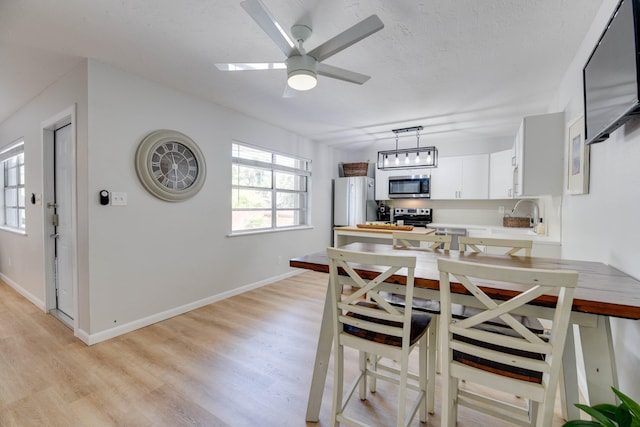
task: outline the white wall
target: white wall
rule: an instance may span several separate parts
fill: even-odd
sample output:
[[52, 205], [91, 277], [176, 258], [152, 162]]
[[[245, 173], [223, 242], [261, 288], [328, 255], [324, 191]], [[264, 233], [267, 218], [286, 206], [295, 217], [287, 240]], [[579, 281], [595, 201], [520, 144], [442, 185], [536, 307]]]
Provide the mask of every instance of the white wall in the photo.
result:
[[[42, 155], [40, 123], [76, 102], [78, 106], [78, 214], [79, 310], [80, 336], [89, 343], [97, 342], [241, 291], [294, 273], [288, 266], [288, 258], [322, 250], [330, 244], [331, 169], [336, 163], [333, 151], [285, 130], [88, 59], [83, 66], [48, 89], [0, 127], [0, 146], [25, 136], [27, 194], [42, 191]], [[313, 161], [311, 229], [231, 237], [231, 143], [233, 139], [308, 158]], [[168, 203], [151, 196], [142, 186], [135, 172], [134, 157], [137, 146], [146, 134], [161, 127], [186, 133], [199, 145], [207, 160], [207, 179], [200, 193], [190, 200], [179, 203]], [[24, 293], [33, 295], [36, 303], [44, 300], [42, 208], [27, 206], [28, 236], [22, 236], [0, 231], [0, 273]], [[127, 207], [102, 206], [98, 202], [98, 192], [103, 189], [128, 193]]]
[[[323, 249], [329, 242], [330, 211], [324, 208], [330, 198], [330, 178], [327, 171], [332, 160], [331, 153], [290, 132], [90, 60], [89, 67], [89, 211], [91, 307], [91, 330], [93, 334], [193, 303], [271, 278], [289, 273], [288, 258]], [[226, 237], [231, 229], [231, 145], [233, 139], [312, 159], [313, 163], [313, 229], [234, 237]], [[138, 181], [134, 165], [135, 151], [142, 138], [151, 131], [162, 128], [178, 130], [191, 137], [200, 147], [207, 161], [207, 179], [200, 194], [182, 203], [168, 203], [151, 196]], [[124, 192], [128, 194], [128, 207], [99, 206], [97, 194], [102, 189]]]
[[[635, 277], [640, 278], [639, 246], [640, 230], [637, 226], [637, 217], [640, 210], [640, 169], [638, 165], [640, 158], [640, 123], [636, 119], [614, 132], [608, 140], [591, 146], [590, 192], [586, 195], [564, 195], [562, 205], [562, 254], [563, 258], [603, 261]], [[605, 0], [588, 34], [566, 74], [549, 111], [565, 111], [567, 126], [583, 115], [582, 69], [619, 0]], [[620, 390], [640, 400], [640, 322], [613, 318], [612, 325]], [[565, 141], [565, 161], [568, 146]]]
[[[41, 123], [77, 103], [77, 121], [76, 128], [78, 143], [86, 146], [87, 132], [86, 128], [87, 90], [87, 70], [86, 61], [77, 67], [16, 112], [8, 119], [0, 125], [0, 148], [20, 138], [24, 138], [25, 162], [25, 191], [28, 199], [31, 193], [42, 194], [44, 186], [42, 169], [43, 159], [43, 147]], [[26, 208], [26, 235], [21, 235], [0, 229], [0, 277], [42, 309], [45, 309], [44, 237], [43, 224], [47, 200], [43, 200], [42, 206], [35, 206], [27, 201]]]

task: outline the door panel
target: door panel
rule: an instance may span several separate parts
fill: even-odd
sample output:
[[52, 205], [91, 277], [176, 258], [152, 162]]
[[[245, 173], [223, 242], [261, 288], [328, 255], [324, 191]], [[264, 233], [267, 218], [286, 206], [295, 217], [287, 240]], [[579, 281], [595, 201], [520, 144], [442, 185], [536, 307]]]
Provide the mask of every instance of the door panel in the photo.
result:
[[55, 130], [55, 213], [57, 217], [57, 224], [53, 238], [56, 239], [55, 248], [55, 254], [57, 301], [57, 308], [71, 318], [75, 316], [73, 300], [73, 267], [72, 263], [73, 255], [72, 212], [71, 208], [72, 204], [72, 185], [73, 157], [71, 131], [71, 125]]

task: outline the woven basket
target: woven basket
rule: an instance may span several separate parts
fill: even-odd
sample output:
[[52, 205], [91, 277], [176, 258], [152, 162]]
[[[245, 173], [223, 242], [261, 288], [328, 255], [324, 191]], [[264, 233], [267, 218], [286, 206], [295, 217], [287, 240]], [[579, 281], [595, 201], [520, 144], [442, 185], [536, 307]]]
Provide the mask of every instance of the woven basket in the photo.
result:
[[362, 176], [367, 176], [368, 172], [368, 162], [358, 162], [356, 163], [343, 163], [343, 172], [345, 177]]
[[503, 227], [522, 228], [531, 228], [531, 219], [528, 217], [503, 217]]

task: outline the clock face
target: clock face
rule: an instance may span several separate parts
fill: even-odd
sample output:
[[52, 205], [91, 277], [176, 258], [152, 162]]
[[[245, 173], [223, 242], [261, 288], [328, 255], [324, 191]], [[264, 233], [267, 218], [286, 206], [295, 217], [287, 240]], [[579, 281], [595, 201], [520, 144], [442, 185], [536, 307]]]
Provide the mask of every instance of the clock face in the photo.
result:
[[198, 163], [196, 158], [192, 151], [184, 145], [178, 142], [169, 142], [159, 145], [153, 152], [150, 159], [152, 173], [154, 178], [162, 185], [171, 190], [183, 190], [191, 186], [196, 180], [198, 173]]
[[136, 170], [141, 181], [145, 188], [155, 196], [163, 200], [173, 202], [185, 200], [195, 195], [203, 185], [206, 173], [204, 157], [196, 144], [188, 137], [180, 132], [169, 130], [159, 130], [151, 133], [142, 140], [136, 152]]

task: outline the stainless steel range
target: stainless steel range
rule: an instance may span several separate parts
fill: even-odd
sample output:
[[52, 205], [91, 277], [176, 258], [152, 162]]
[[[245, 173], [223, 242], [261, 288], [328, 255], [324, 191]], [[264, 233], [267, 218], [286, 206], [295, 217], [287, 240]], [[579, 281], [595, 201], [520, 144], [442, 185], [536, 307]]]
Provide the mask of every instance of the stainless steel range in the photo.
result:
[[405, 225], [411, 225], [421, 227], [425, 227], [432, 222], [432, 208], [395, 208], [394, 212], [393, 221], [397, 223], [398, 220], [402, 220]]

